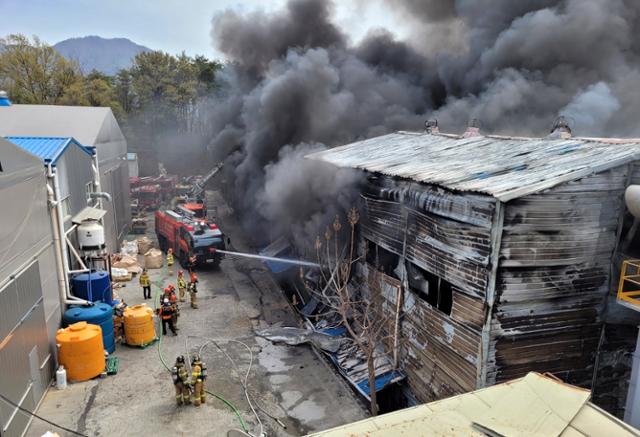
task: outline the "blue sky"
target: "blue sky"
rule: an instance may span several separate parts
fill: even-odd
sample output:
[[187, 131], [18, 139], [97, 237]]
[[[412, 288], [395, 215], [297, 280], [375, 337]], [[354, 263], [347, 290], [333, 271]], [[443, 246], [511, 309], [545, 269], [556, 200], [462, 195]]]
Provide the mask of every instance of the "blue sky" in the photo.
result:
[[[210, 40], [211, 18], [215, 13], [230, 8], [241, 11], [259, 9], [270, 11], [282, 7], [287, 0], [246, 0], [242, 1], [222, 0], [28, 0], [0, 0], [0, 37], [12, 33], [22, 33], [29, 36], [36, 35], [50, 44], [72, 37], [96, 35], [108, 38], [124, 37], [153, 49], [159, 49], [172, 53], [203, 54], [210, 57], [218, 56]], [[355, 41], [359, 39], [372, 27], [397, 28], [391, 14], [377, 1], [356, 0], [336, 1], [336, 22], [349, 31]]]

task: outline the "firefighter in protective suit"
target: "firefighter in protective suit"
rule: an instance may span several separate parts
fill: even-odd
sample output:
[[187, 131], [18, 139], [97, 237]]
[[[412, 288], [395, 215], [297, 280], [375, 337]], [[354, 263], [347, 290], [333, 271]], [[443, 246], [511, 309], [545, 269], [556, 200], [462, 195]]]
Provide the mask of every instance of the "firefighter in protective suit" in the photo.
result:
[[174, 249], [170, 248], [167, 251], [166, 259], [167, 265], [168, 267], [172, 267], [174, 263], [174, 259], [173, 250]]
[[193, 358], [191, 367], [192, 367], [191, 383], [193, 386], [193, 402], [195, 406], [198, 406], [205, 403], [205, 382], [207, 375], [207, 369], [205, 364], [201, 361], [199, 356], [195, 355]]
[[191, 404], [190, 395], [189, 376], [186, 368], [184, 356], [178, 356], [172, 370], [172, 375], [176, 396], [176, 402], [178, 406], [185, 404]]
[[179, 292], [179, 298], [180, 302], [184, 302], [185, 300], [185, 296], [186, 292], [187, 284], [184, 278], [184, 274], [183, 270], [178, 270], [177, 284]]
[[199, 308], [198, 307], [197, 302], [197, 291], [198, 293], [197, 287], [198, 279], [196, 274], [192, 272], [190, 275], [190, 281], [188, 285], [188, 290], [190, 295], [191, 307], [195, 309]]

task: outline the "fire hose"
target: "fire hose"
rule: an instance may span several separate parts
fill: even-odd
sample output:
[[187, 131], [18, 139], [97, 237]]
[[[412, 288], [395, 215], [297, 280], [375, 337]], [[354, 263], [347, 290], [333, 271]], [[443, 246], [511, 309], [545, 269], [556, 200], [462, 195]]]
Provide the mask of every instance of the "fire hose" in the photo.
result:
[[303, 266], [317, 268], [321, 268], [320, 264], [308, 261], [285, 258], [274, 257], [262, 255], [246, 253], [242, 252], [231, 251], [220, 249], [215, 249], [215, 252], [231, 256], [248, 258], [281, 263], [288, 264], [293, 264]]
[[[216, 398], [225, 404], [237, 417], [243, 432], [248, 434], [248, 429], [244, 420], [240, 412], [237, 407], [220, 395], [209, 391], [205, 390], [206, 393]], [[168, 372], [171, 372], [171, 369], [167, 363], [162, 353], [161, 347], [163, 335], [162, 336], [161, 326], [159, 326], [159, 335], [158, 346], [157, 348], [160, 361]], [[157, 290], [156, 295], [154, 301], [155, 309], [157, 309], [159, 304], [160, 298], [160, 291], [163, 285], [160, 280], [156, 282]]]

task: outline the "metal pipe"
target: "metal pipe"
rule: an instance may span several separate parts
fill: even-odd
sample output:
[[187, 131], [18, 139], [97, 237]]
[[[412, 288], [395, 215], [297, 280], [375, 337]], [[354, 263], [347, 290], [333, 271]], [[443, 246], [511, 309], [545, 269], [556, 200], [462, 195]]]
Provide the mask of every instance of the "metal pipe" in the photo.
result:
[[55, 168], [49, 163], [47, 167], [47, 176], [52, 182], [53, 188], [47, 183], [47, 190], [51, 206], [55, 211], [51, 213], [54, 238], [54, 243], [57, 243], [58, 251], [57, 262], [58, 278], [62, 305], [79, 304], [92, 304], [89, 302], [71, 295], [68, 279], [68, 269], [69, 263], [66, 244], [66, 239], [62, 209], [61, 198], [58, 180], [58, 174]]
[[[64, 311], [64, 306], [63, 305], [66, 298], [66, 278], [62, 262], [62, 257], [57, 212], [53, 209], [57, 209], [58, 203], [55, 199], [55, 193], [48, 182], [47, 185], [47, 192], [50, 210], [54, 244], [56, 255], [55, 257], [56, 261], [56, 271], [57, 275], [60, 300], [63, 313]], [[51, 164], [49, 164], [47, 170], [47, 176], [52, 182], [53, 178], [53, 170]]]
[[396, 297], [397, 301], [396, 306], [396, 311], [394, 325], [394, 352], [393, 350], [394, 367], [397, 368], [398, 366], [398, 355], [399, 343], [398, 345], [399, 336], [398, 338], [399, 332], [400, 311], [402, 307], [403, 294], [402, 293], [402, 287], [398, 285], [397, 289], [397, 293]]
[[[100, 175], [99, 165], [97, 153], [97, 150], [94, 146], [92, 157], [92, 168], [94, 176], [94, 180], [93, 182], [94, 188], [93, 192], [101, 192]], [[103, 206], [101, 198], [98, 202], [99, 207], [101, 210]]]
[[[89, 270], [83, 261], [81, 257], [69, 240], [67, 236], [65, 236], [65, 239], [66, 243], [80, 265], [81, 269], [85, 270], [85, 271]], [[71, 271], [67, 272], [71, 274]]]
[[[102, 199], [106, 199], [107, 201], [112, 202], [112, 197], [109, 193], [105, 192], [94, 192], [90, 193], [90, 199], [97, 199], [95, 198]], [[103, 202], [99, 201], [99, 206], [102, 207], [102, 203]]]

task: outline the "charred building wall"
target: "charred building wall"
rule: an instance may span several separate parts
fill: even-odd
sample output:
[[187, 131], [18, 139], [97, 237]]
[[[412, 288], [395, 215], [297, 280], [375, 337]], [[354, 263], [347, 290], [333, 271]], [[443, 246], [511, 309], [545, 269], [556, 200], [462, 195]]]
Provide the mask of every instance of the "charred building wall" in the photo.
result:
[[[612, 260], [618, 248], [624, 213], [623, 192], [629, 181], [630, 166], [621, 166], [576, 181], [562, 184], [540, 193], [521, 197], [505, 203], [487, 195], [455, 192], [431, 185], [371, 175], [362, 196], [362, 218], [359, 237], [363, 260], [358, 272], [374, 293], [382, 292], [390, 309], [396, 308], [398, 295], [403, 299], [398, 346], [399, 364], [407, 375], [407, 384], [418, 402], [428, 402], [522, 376], [530, 371], [551, 372], [569, 382], [591, 388], [595, 365], [599, 368], [594, 397], [611, 411], [621, 416], [630, 369], [627, 361], [614, 358], [633, 345], [633, 336], [617, 336], [608, 341], [604, 328], [608, 294], [615, 289]], [[611, 333], [627, 329], [619, 323], [611, 326]], [[400, 289], [399, 294], [381, 291]]]

